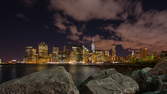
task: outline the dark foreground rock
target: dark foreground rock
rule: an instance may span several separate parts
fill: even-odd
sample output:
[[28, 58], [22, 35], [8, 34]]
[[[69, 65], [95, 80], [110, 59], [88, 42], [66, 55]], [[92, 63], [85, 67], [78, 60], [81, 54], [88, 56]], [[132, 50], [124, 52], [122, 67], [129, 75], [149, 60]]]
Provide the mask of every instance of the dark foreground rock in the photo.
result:
[[144, 92], [156, 90], [158, 89], [160, 84], [159, 83], [159, 79], [158, 81], [157, 77], [154, 77], [148, 72], [152, 69], [150, 68], [143, 68], [145, 69], [135, 71], [133, 72], [132, 73], [131, 77], [138, 83], [140, 88], [140, 92]]
[[146, 92], [141, 94], [167, 94], [167, 91], [161, 91], [163, 92], [157, 91], [153, 91], [155, 92]]
[[160, 85], [159, 86], [159, 91], [162, 92], [166, 92], [166, 93], [160, 93], [163, 94], [167, 94], [167, 63], [167, 58], [163, 58], [158, 64], [156, 64], [154, 68], [149, 71], [150, 75], [151, 73], [152, 75], [157, 77]]
[[75, 86], [71, 76], [63, 67], [53, 67], [53, 68], [39, 72], [34, 73], [30, 75], [23, 77], [19, 79], [14, 80], [6, 82], [0, 85], [0, 94], [79, 94], [79, 92]]
[[[151, 71], [154, 69], [150, 68], [145, 68], [141, 70], [134, 71], [131, 76], [139, 85], [140, 89], [140, 93], [149, 94], [167, 94], [167, 93], [163, 93], [167, 91], [167, 74], [154, 74], [156, 73]], [[144, 92], [148, 92], [149, 93], [144, 93]]]
[[158, 75], [162, 75], [167, 74], [167, 61], [163, 60], [159, 63], [157, 64], [156, 64], [154, 68], [150, 71], [151, 74]]
[[88, 80], [83, 83], [80, 88], [80, 93], [83, 94], [134, 94], [139, 90], [139, 86], [138, 85], [134, 80], [129, 77], [122, 74], [118, 72], [114, 69], [107, 69], [109, 70], [105, 70], [98, 73], [95, 73], [95, 74], [88, 78]]

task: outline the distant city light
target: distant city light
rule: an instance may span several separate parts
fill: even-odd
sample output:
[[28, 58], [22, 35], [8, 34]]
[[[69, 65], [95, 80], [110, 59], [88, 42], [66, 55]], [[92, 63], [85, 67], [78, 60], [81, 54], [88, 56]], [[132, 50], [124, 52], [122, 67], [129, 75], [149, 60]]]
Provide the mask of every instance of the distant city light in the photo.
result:
[[[154, 55], [150, 53], [149, 52], [148, 48], [144, 48], [138, 49], [128, 50], [132, 53], [127, 56], [117, 56], [116, 45], [113, 45], [111, 50], [100, 50], [96, 49], [96, 47], [94, 41], [92, 41], [91, 48], [92, 49], [89, 49], [85, 46], [75, 46], [69, 47], [65, 46], [62, 50], [58, 47], [53, 47], [51, 53], [49, 53], [49, 48], [47, 44], [43, 42], [38, 45], [38, 49], [36, 49], [31, 46], [26, 47], [26, 55], [23, 61], [21, 62], [24, 62], [28, 64], [47, 64], [45, 63], [52, 64], [98, 64], [109, 63], [113, 64], [118, 63], [134, 63], [140, 61], [149, 61], [154, 60], [157, 55], [155, 53]], [[148, 57], [151, 56], [152, 58]]]
[[10, 60], [13, 62], [17, 62], [17, 60]]

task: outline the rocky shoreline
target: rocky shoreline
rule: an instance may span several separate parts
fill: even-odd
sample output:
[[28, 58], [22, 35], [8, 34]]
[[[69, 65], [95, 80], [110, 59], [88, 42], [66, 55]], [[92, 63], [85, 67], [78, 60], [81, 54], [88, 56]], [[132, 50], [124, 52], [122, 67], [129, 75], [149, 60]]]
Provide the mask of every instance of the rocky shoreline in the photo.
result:
[[70, 73], [66, 71], [64, 67], [55, 67], [42, 71], [38, 72], [16, 79], [0, 84], [0, 94], [167, 94], [167, 63], [166, 61], [162, 61], [155, 66], [156, 67], [151, 68], [147, 67], [140, 70], [133, 71], [132, 73], [128, 75], [124, 75], [120, 73], [116, 70], [112, 68], [103, 70], [90, 76], [88, 79], [81, 83], [81, 85], [77, 87], [74, 83], [74, 82]]

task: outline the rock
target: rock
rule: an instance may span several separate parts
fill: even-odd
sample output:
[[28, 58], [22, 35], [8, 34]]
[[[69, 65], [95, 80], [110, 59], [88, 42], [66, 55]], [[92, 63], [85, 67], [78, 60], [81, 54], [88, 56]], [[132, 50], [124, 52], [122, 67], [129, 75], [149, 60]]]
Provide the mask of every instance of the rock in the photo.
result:
[[53, 67], [53, 68], [39, 72], [34, 73], [24, 77], [17, 79], [6, 82], [0, 85], [0, 94], [79, 94], [79, 92], [74, 84], [74, 83], [70, 74], [62, 67]]
[[[138, 85], [133, 79], [118, 72], [114, 69], [106, 69], [108, 70], [101, 71], [98, 73], [93, 74], [95, 75], [90, 76], [86, 82], [84, 82], [80, 88], [81, 94], [134, 94], [139, 90], [139, 86]], [[82, 91], [87, 91], [86, 93]]]
[[152, 69], [150, 68], [143, 68], [145, 69], [135, 71], [133, 72], [132, 73], [131, 77], [138, 83], [140, 88], [140, 92], [145, 92], [158, 90], [160, 86], [160, 83], [158, 77], [152, 75], [148, 72]]
[[141, 70], [143, 73], [149, 73], [150, 70], [151, 72], [152, 68], [148, 67], [144, 68]]
[[162, 75], [158, 76], [160, 84], [159, 91], [167, 91], [167, 75]]
[[164, 60], [160, 62], [161, 63], [156, 64], [154, 68], [150, 71], [151, 74], [156, 75], [160, 75], [167, 74], [167, 61]]
[[165, 58], [164, 58], [159, 62], [161, 63], [156, 64], [154, 68], [152, 70], [151, 68], [151, 72], [150, 70], [149, 73], [157, 77], [159, 84], [159, 91], [167, 91], [167, 59]]
[[141, 94], [167, 94], [167, 91], [159, 92], [161, 91], [156, 91], [152, 92], [146, 92]]
[[134, 80], [137, 80], [135, 81], [139, 84], [140, 90], [140, 92], [157, 91], [161, 91], [159, 92], [166, 91], [167, 89], [167, 75], [155, 75], [150, 72], [152, 69], [150, 68], [145, 68], [141, 70], [134, 71], [131, 76]]

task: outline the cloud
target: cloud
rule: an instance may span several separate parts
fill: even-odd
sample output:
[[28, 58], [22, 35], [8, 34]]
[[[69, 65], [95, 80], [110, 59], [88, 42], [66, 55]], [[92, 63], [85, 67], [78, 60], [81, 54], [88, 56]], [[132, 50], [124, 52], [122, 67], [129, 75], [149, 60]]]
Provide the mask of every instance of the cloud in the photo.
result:
[[[111, 48], [113, 44], [121, 44], [126, 48], [142, 48], [146, 47], [153, 50], [157, 51], [166, 50], [167, 44], [167, 18], [166, 20], [167, 15], [167, 11], [148, 11], [144, 12], [142, 8], [142, 3], [135, 0], [133, 3], [132, 0], [50, 0], [50, 7], [55, 11], [62, 11], [64, 14], [72, 17], [79, 22], [82, 21], [88, 22], [88, 21], [96, 19], [111, 20], [122, 20], [123, 23], [115, 27], [116, 26], [110, 25], [110, 24], [105, 27], [101, 27], [105, 30], [101, 30], [102, 32], [107, 30], [107, 32], [111, 32], [109, 36], [111, 36], [111, 39], [105, 39], [103, 35], [97, 34], [95, 34], [94, 38], [96, 41], [97, 48], [104, 49], [109, 49]], [[65, 30], [69, 30], [68, 38], [72, 40], [79, 41], [86, 40], [90, 42], [92, 38], [81, 33], [79, 27], [75, 24], [69, 26], [65, 25], [68, 21], [67, 19], [56, 15], [55, 18], [56, 20], [54, 21], [56, 26], [62, 30], [65, 31]], [[118, 41], [112, 40], [113, 34], [112, 32], [115, 32], [117, 36], [121, 37], [122, 40]], [[127, 17], [132, 17], [133, 19], [129, 18]], [[97, 27], [93, 27], [91, 28], [95, 28]]]
[[28, 17], [21, 13], [17, 13], [19, 14], [16, 14], [16, 17], [26, 22], [29, 22], [30, 20]]
[[21, 2], [25, 4], [25, 6], [31, 7], [35, 5], [35, 3], [36, 5], [39, 0], [20, 0]]
[[143, 14], [142, 15], [142, 16], [138, 18], [137, 22], [134, 23], [126, 22], [120, 25], [118, 29], [116, 31], [121, 37], [123, 39], [124, 45], [126, 48], [129, 47], [137, 47], [135, 48], [143, 47], [147, 47], [151, 49], [157, 50], [158, 51], [162, 50], [166, 50], [167, 44], [167, 18], [166, 20], [167, 15], [167, 11], [155, 12], [157, 11], [153, 11], [151, 12], [147, 12]]
[[70, 27], [70, 31], [71, 31], [69, 35], [67, 37], [71, 40], [80, 42], [80, 38], [82, 34], [82, 32], [79, 32], [76, 26], [74, 25]]
[[[153, 51], [157, 51], [159, 52], [163, 50], [167, 50], [167, 21], [166, 16], [167, 18], [167, 11], [150, 11], [140, 14], [142, 16], [138, 16], [136, 21], [130, 22], [132, 21], [128, 20], [118, 26], [117, 28], [113, 27], [113, 25], [108, 25], [105, 27], [103, 27], [102, 33], [103, 31], [103, 30], [107, 30], [109, 32], [115, 32], [117, 36], [121, 37], [121, 39], [122, 40], [118, 41], [111, 39], [106, 39], [101, 35], [97, 35], [93, 37], [94, 40], [95, 38], [96, 47], [99, 49], [103, 49], [107, 50], [111, 49], [113, 44], [119, 45], [119, 44], [123, 45], [124, 48], [137, 48], [135, 49], [145, 48], [145, 47], [150, 49]], [[92, 40], [92, 38], [92, 37], [85, 36], [83, 39], [90, 41]], [[112, 38], [112, 35], [111, 36]]]
[[[141, 12], [142, 8], [139, 3], [140, 2], [132, 3], [128, 1], [130, 0], [50, 0], [50, 7], [51, 7], [55, 10], [59, 10], [64, 12], [66, 14], [76, 19], [76, 20], [83, 21], [87, 21], [93, 19], [126, 19], [129, 13], [126, 12], [134, 13], [138, 13]], [[135, 9], [135, 11], [128, 11], [132, 9]], [[131, 5], [131, 7], [128, 6]]]
[[120, 41], [113, 40], [109, 39], [104, 39], [103, 36], [99, 35], [96, 35], [93, 37], [84, 36], [83, 40], [88, 41], [92, 41], [92, 39], [95, 41], [96, 49], [101, 50], [110, 50], [111, 49], [113, 45], [118, 45], [123, 43]]
[[58, 14], [54, 14], [53, 17], [54, 22], [53, 20], [54, 24], [54, 26], [58, 28], [60, 30], [56, 30], [59, 32], [64, 33], [64, 31], [68, 28], [65, 24], [69, 22], [65, 19], [65, 18]]

